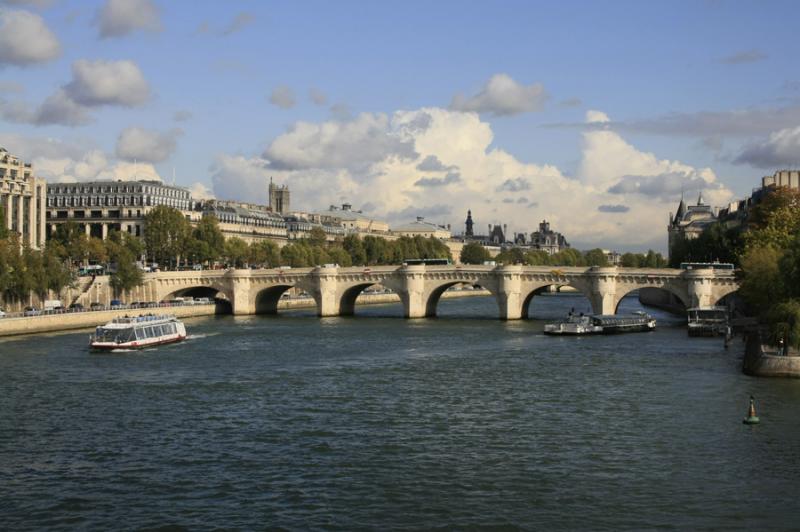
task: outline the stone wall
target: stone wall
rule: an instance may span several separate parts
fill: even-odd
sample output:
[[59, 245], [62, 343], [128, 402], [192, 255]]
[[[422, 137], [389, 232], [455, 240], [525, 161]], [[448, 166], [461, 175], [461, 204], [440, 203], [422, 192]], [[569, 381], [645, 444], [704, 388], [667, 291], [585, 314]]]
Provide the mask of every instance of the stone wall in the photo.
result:
[[780, 355], [774, 347], [763, 345], [760, 334], [753, 332], [748, 337], [742, 370], [746, 374], [761, 377], [783, 377], [800, 378], [800, 354], [791, 349], [788, 356]]

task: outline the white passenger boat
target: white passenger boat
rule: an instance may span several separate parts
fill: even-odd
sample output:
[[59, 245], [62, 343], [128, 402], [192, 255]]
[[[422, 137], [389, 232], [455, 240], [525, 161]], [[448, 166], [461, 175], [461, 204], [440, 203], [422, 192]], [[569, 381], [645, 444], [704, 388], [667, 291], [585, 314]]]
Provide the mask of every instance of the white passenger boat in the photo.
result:
[[578, 315], [571, 315], [564, 321], [546, 324], [543, 333], [551, 335], [576, 335], [599, 334], [611, 334], [627, 332], [637, 332], [654, 330], [657, 321], [651, 316], [643, 312], [639, 312], [627, 315], [596, 315], [590, 316]]
[[96, 350], [131, 349], [139, 349], [181, 341], [186, 338], [186, 330], [184, 324], [172, 315], [151, 315], [117, 318], [102, 326], [97, 327], [95, 333], [90, 336], [90, 348]]
[[687, 309], [687, 327], [689, 336], [710, 336], [725, 335], [729, 329], [728, 311], [726, 306], [709, 306], [705, 307], [694, 307]]
[[597, 334], [602, 333], [602, 328], [594, 324], [591, 316], [577, 315], [570, 315], [567, 320], [558, 322], [545, 324], [544, 329], [544, 334], [555, 335], [576, 335]]

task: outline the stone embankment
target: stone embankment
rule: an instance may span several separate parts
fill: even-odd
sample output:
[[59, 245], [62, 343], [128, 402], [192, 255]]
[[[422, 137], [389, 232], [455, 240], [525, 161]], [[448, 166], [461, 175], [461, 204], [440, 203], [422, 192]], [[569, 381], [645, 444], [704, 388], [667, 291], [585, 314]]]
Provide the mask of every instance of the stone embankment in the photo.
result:
[[[187, 305], [166, 307], [73, 312], [26, 317], [4, 318], [0, 319], [0, 337], [7, 336], [92, 328], [110, 321], [115, 317], [167, 313], [182, 318], [205, 316], [230, 313], [230, 306], [223, 304]], [[396, 293], [371, 293], [360, 295], [356, 304], [372, 305], [394, 303], [401, 301]], [[278, 305], [279, 310], [313, 308], [317, 306], [311, 297], [282, 299]], [[444, 299], [475, 296], [489, 296], [489, 292], [485, 290], [451, 290], [442, 294]]]
[[777, 348], [765, 345], [761, 342], [761, 335], [755, 332], [749, 334], [743, 361], [743, 372], [749, 375], [763, 377], [785, 377], [800, 378], [800, 353], [790, 349], [786, 355], [778, 352]]

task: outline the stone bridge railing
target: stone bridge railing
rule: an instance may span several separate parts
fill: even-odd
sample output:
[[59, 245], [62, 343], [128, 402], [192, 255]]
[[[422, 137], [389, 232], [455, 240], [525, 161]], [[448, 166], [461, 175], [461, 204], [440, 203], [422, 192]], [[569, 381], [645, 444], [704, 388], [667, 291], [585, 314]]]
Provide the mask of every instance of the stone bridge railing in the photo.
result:
[[686, 307], [712, 305], [739, 288], [732, 272], [708, 269], [698, 270], [522, 266], [440, 266], [408, 265], [371, 267], [327, 267], [292, 269], [226, 270], [167, 272], [147, 275], [144, 285], [129, 295], [131, 300], [158, 301], [181, 295], [216, 296], [229, 300], [234, 314], [274, 313], [282, 293], [292, 288], [303, 290], [315, 299], [320, 317], [353, 314], [356, 297], [365, 289], [374, 285], [381, 285], [397, 293], [402, 301], [405, 316], [410, 318], [434, 316], [439, 299], [449, 287], [463, 283], [483, 287], [496, 297], [500, 318], [515, 319], [527, 317], [531, 299], [552, 286], [572, 286], [590, 300], [594, 313], [613, 314], [622, 298], [633, 290], [646, 287], [663, 289], [674, 294]]

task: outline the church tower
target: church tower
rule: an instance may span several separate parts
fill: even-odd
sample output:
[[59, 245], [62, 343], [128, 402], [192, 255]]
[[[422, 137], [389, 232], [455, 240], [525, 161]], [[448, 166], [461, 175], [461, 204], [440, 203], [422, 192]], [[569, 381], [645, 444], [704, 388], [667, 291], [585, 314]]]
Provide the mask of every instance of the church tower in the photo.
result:
[[468, 210], [467, 218], [465, 223], [466, 227], [465, 236], [470, 237], [474, 236], [473, 229], [473, 222], [471, 214], [471, 210]]
[[290, 193], [288, 185], [275, 185], [271, 177], [268, 189], [268, 195], [269, 205], [272, 211], [286, 216], [290, 211]]

